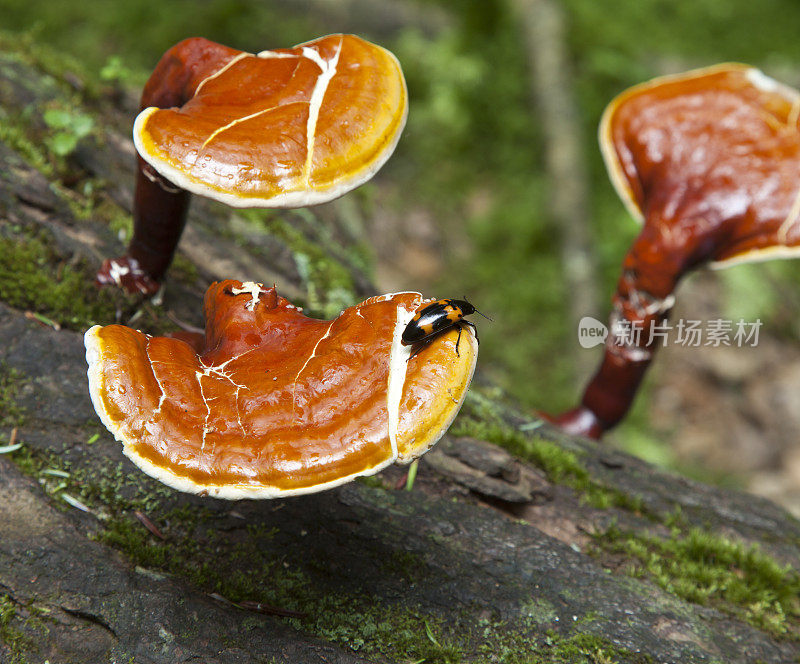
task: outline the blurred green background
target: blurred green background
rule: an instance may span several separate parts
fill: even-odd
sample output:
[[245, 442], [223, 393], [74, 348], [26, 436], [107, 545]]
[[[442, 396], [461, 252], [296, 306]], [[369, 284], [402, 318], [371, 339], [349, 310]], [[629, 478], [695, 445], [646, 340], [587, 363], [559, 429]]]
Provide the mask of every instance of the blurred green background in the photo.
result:
[[[168, 0], [88, 0], [79, 4], [49, 0], [0, 0], [0, 28], [18, 38], [45, 44], [70, 59], [81, 74], [139, 87], [166, 48], [185, 37], [199, 35], [248, 51], [288, 46], [331, 32], [356, 32], [393, 50], [403, 64], [411, 99], [410, 121], [396, 153], [373, 188], [385, 187], [388, 193], [374, 198], [398, 220], [410, 219], [423, 209], [436, 226], [426, 248], [426, 269], [404, 255], [391, 273], [407, 275], [401, 285], [441, 296], [468, 297], [495, 322], [479, 321], [483, 369], [526, 406], [555, 413], [574, 405], [601, 352], [580, 349], [570, 306], [577, 291], [591, 293], [589, 314], [605, 319], [623, 255], [638, 230], [609, 184], [596, 142], [596, 128], [603, 108], [620, 90], [654, 76], [727, 61], [747, 61], [789, 85], [800, 85], [800, 4], [794, 0], [637, 0], [566, 0], [548, 3], [564, 30], [548, 48], [562, 49], [565, 58], [556, 72], [557, 88], [574, 102], [572, 122], [582, 150], [584, 219], [572, 220], [586, 237], [595, 264], [582, 285], [567, 282], [563, 268], [564, 228], [548, 211], [548, 197], [559, 184], [548, 174], [543, 93], [535, 94], [530, 28], [523, 19], [543, 10], [539, 0]], [[721, 273], [724, 312], [730, 317], [762, 318], [769, 333], [789, 344], [798, 341], [797, 298], [777, 294], [794, 293], [800, 272], [797, 262], [788, 261], [765, 266], [746, 266]], [[671, 459], [647, 422], [648, 386], [629, 421], [615, 435], [617, 441], [657, 460]]]

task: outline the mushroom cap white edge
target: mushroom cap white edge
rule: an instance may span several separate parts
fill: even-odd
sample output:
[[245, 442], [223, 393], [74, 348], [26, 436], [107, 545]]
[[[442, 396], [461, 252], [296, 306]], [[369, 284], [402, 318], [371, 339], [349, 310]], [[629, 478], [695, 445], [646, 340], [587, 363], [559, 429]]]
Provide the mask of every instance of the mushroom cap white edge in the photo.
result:
[[[702, 77], [722, 71], [741, 71], [753, 86], [767, 92], [779, 93], [792, 100], [797, 100], [800, 95], [798, 91], [771, 78], [755, 67], [735, 62], [727, 62], [679, 73], [660, 76], [630, 87], [614, 97], [604, 110], [598, 128], [598, 139], [601, 152], [610, 179], [618, 195], [633, 218], [643, 224], [644, 216], [634, 197], [611, 137], [611, 121], [614, 114], [623, 101], [646, 90], [666, 83]], [[713, 264], [715, 268], [725, 267], [735, 263], [765, 260], [776, 256], [762, 257], [736, 259], [732, 262], [724, 261]]]
[[[123, 444], [123, 453], [146, 474], [168, 486], [182, 492], [206, 495], [218, 498], [231, 500], [248, 499], [267, 499], [307, 494], [319, 492], [350, 482], [358, 477], [374, 475], [393, 463], [407, 463], [419, 456], [432, 447], [444, 434], [460, 408], [466, 394], [466, 389], [447, 424], [425, 449], [409, 458], [399, 459], [396, 454], [372, 468], [335, 479], [329, 482], [301, 488], [288, 490], [267, 486], [255, 486], [243, 483], [228, 485], [209, 484], [204, 485], [176, 475], [144, 458], [135, 452], [134, 447], [135, 441], [124, 435], [112, 421], [104, 406], [100, 392], [102, 380], [102, 372], [100, 366], [101, 356], [97, 334], [102, 326], [96, 325], [86, 331], [84, 336], [90, 397], [95, 410], [104, 426]], [[475, 352], [475, 359], [470, 373], [469, 382], [474, 372], [477, 356]], [[474, 336], [470, 331], [470, 343], [476, 343]], [[381, 296], [389, 299], [398, 293]], [[396, 329], [401, 331], [405, 326], [396, 325]]]
[[382, 167], [393, 153], [400, 139], [408, 117], [408, 95], [406, 83], [399, 62], [394, 54], [378, 46], [390, 56], [399, 72], [403, 90], [403, 106], [402, 117], [394, 135], [382, 148], [376, 160], [347, 180], [341, 181], [326, 189], [308, 190], [296, 190], [265, 198], [240, 196], [215, 189], [168, 163], [159, 159], [145, 150], [141, 137], [148, 118], [160, 108], [149, 107], [141, 111], [135, 119], [133, 130], [133, 140], [137, 153], [161, 175], [175, 185], [194, 194], [213, 199], [236, 208], [266, 207], [271, 208], [293, 208], [311, 206], [329, 202], [340, 197], [370, 180]]

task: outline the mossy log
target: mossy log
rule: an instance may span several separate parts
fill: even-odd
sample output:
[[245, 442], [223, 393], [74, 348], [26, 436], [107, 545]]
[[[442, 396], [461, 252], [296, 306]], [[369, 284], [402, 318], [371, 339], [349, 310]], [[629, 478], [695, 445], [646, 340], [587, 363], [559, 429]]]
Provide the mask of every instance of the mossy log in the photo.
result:
[[[800, 658], [800, 523], [770, 502], [689, 481], [592, 442], [564, 436], [510, 405], [500, 391], [478, 380], [450, 434], [421, 466], [412, 491], [403, 490], [400, 469], [320, 494], [282, 500], [229, 502], [179, 494], [146, 477], [123, 457], [120, 447], [98, 422], [88, 396], [81, 332], [92, 323], [124, 322], [155, 333], [172, 327], [174, 318], [199, 325], [203, 289], [213, 278], [232, 277], [277, 283], [281, 291], [322, 316], [371, 292], [361, 192], [314, 211], [240, 214], [198, 200], [193, 204], [188, 231], [160, 301], [142, 301], [95, 289], [91, 278], [102, 257], [119, 253], [129, 216], [134, 157], [128, 134], [133, 110], [126, 93], [85, 82], [29, 53], [0, 52], [0, 431], [0, 446], [20, 447], [0, 455], [0, 662], [359, 662], [791, 662]], [[48, 108], [92, 118], [92, 130], [67, 149], [46, 118]]]

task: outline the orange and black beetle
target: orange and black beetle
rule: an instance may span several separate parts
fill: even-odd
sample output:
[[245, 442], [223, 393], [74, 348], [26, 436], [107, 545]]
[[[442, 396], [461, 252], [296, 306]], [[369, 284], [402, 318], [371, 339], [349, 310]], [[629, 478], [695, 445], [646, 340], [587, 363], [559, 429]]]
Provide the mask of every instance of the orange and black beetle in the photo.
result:
[[466, 300], [450, 299], [441, 299], [423, 305], [415, 314], [402, 333], [401, 339], [402, 345], [409, 345], [428, 342], [436, 335], [454, 326], [459, 326], [459, 334], [456, 345], [456, 351], [458, 355], [458, 347], [463, 325], [469, 325], [475, 333], [476, 340], [478, 340], [477, 330], [474, 324], [463, 319], [466, 315], [477, 313], [489, 319]]

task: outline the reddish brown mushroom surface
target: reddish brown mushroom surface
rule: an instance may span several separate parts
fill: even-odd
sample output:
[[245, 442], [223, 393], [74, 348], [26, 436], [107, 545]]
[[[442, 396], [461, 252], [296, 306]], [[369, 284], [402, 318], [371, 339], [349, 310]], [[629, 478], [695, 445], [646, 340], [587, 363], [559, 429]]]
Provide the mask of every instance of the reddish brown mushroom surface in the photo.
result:
[[400, 137], [407, 115], [407, 93], [400, 65], [390, 52], [354, 35], [331, 35], [291, 48], [249, 54], [200, 38], [188, 39], [171, 48], [161, 59], [144, 89], [133, 135], [139, 159], [134, 207], [134, 233], [127, 255], [106, 261], [98, 274], [98, 283], [114, 283], [134, 292], [154, 293], [171, 260], [182, 231], [191, 192], [237, 207], [298, 207], [328, 202], [369, 180], [391, 155]]
[[[590, 382], [579, 407], [553, 419], [567, 431], [597, 437], [618, 423], [627, 412], [656, 348], [650, 335], [655, 325], [664, 322], [674, 301], [673, 292], [682, 275], [696, 266], [709, 263], [718, 268], [739, 262], [800, 255], [800, 133], [798, 129], [800, 94], [747, 65], [725, 64], [650, 81], [622, 93], [607, 107], [600, 125], [600, 146], [613, 183], [631, 213], [644, 224], [641, 231], [625, 258], [613, 305], [610, 329], [602, 364]], [[641, 329], [638, 340], [623, 330]]]
[[359, 476], [372, 474], [394, 462], [407, 463], [424, 453], [443, 435], [463, 402], [477, 358], [477, 341], [469, 328], [462, 331], [458, 354], [455, 347], [458, 330], [450, 330], [415, 352], [401, 343], [402, 332], [424, 300], [419, 293], [403, 293], [372, 297], [330, 321], [309, 319], [274, 290], [251, 282], [225, 281], [211, 285], [205, 298], [206, 333], [189, 342], [168, 337], [153, 337], [120, 325], [92, 328], [85, 334], [90, 392], [96, 411], [107, 428], [123, 443], [125, 454], [148, 474], [180, 490], [226, 498], [269, 498], [324, 490]]

